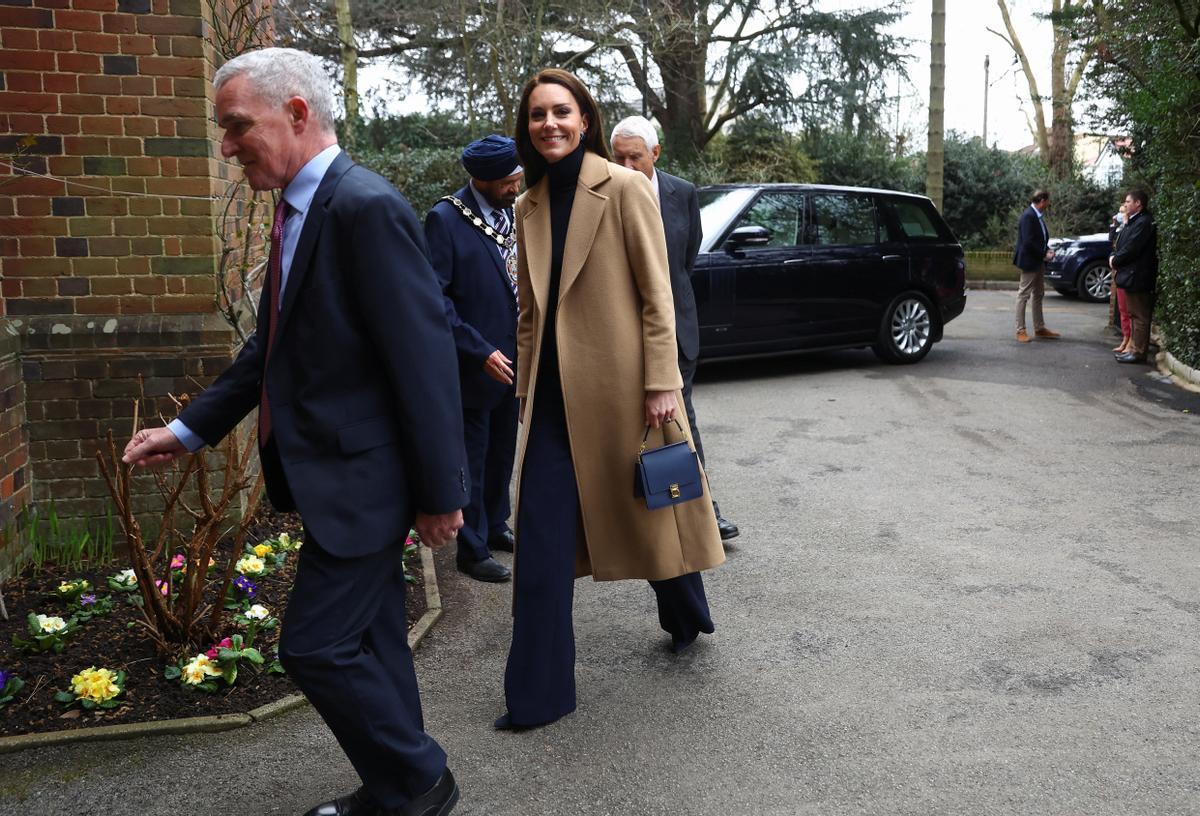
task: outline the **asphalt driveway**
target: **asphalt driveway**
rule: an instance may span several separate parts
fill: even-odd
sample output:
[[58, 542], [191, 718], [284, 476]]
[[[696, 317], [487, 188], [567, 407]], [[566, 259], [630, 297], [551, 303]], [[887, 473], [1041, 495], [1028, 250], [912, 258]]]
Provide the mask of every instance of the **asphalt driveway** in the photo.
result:
[[[490, 721], [502, 711], [502, 673], [508, 641], [509, 588], [466, 581], [440, 556], [447, 613], [418, 653], [428, 728], [445, 744], [464, 793], [458, 813], [497, 816], [825, 814], [1200, 814], [1200, 569], [1200, 396], [1172, 387], [1146, 367], [1115, 365], [1103, 329], [1104, 307], [1047, 296], [1047, 320], [1064, 338], [1021, 346], [1011, 339], [1011, 292], [971, 292], [966, 311], [922, 364], [888, 367], [864, 351], [703, 367], [695, 396], [715, 493], [742, 533], [726, 564], [705, 577], [718, 631], [681, 656], [671, 656], [644, 583], [576, 584], [579, 711], [550, 727], [521, 734], [495, 733]], [[312, 804], [358, 783], [311, 708], [277, 720], [233, 733], [59, 748], [0, 757], [0, 814], [299, 814]]]

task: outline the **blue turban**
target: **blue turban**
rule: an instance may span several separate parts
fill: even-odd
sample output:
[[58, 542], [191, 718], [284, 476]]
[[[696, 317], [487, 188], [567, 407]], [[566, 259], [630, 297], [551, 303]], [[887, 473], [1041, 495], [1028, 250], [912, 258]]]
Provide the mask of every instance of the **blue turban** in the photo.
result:
[[522, 171], [514, 139], [493, 134], [469, 144], [464, 150], [461, 159], [463, 166], [470, 176], [481, 181], [490, 181], [505, 178]]

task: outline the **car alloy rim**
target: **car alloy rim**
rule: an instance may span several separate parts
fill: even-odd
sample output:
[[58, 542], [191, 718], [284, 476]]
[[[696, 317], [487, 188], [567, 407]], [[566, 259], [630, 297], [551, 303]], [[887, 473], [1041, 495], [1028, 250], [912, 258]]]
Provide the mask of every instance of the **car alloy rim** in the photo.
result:
[[908, 355], [920, 352], [929, 341], [930, 336], [931, 322], [928, 310], [920, 300], [910, 298], [899, 303], [893, 312], [891, 324], [891, 333], [894, 346], [899, 352]]
[[1111, 271], [1102, 267], [1094, 267], [1086, 273], [1084, 284], [1089, 295], [1095, 298], [1103, 299], [1109, 297]]

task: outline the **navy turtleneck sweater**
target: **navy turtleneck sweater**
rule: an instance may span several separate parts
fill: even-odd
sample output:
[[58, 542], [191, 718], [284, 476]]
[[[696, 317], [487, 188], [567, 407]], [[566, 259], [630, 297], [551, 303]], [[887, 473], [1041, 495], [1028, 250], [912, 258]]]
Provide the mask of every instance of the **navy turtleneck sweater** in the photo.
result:
[[537, 391], [539, 396], [554, 393], [557, 401], [561, 401], [556, 325], [557, 308], [560, 289], [563, 258], [570, 217], [585, 149], [581, 142], [574, 152], [555, 163], [548, 165], [547, 173], [549, 196], [551, 235], [551, 254], [550, 281], [541, 346]]

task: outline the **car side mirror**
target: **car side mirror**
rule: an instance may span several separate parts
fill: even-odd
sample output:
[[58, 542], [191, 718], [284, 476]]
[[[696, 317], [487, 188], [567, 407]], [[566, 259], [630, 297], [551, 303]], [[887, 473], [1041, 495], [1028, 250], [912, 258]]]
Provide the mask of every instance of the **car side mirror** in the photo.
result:
[[733, 250], [747, 247], [767, 245], [771, 239], [771, 233], [767, 228], [753, 225], [747, 225], [736, 228], [728, 237], [726, 243], [726, 249]]

